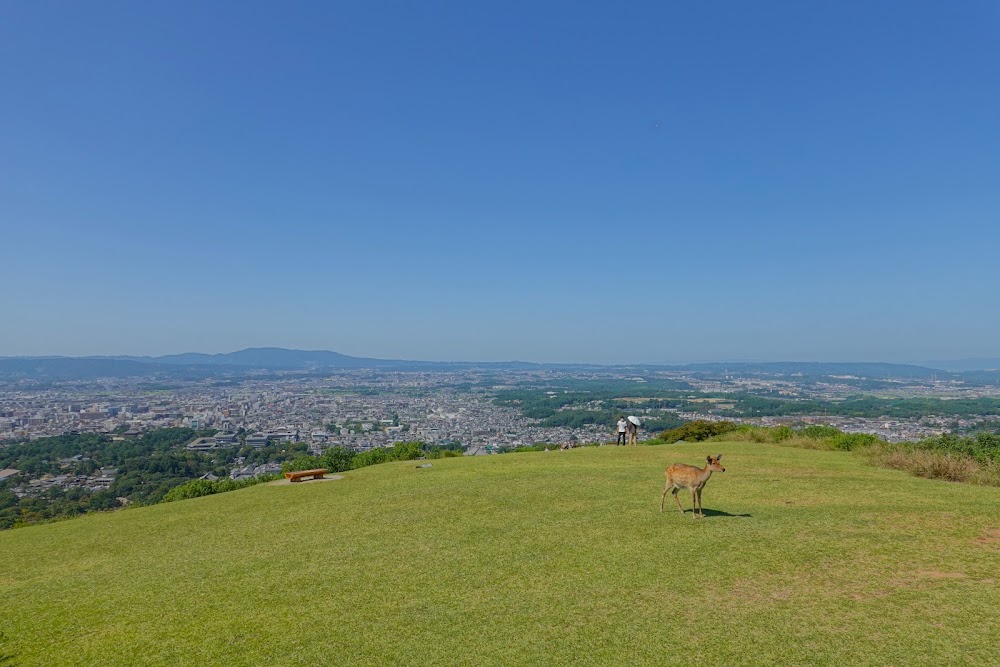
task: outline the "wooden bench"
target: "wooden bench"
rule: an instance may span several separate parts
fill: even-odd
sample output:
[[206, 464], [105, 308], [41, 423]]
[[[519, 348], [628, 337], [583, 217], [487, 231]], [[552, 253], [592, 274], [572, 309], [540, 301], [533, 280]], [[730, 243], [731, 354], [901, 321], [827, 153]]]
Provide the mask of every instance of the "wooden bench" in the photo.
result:
[[285, 477], [291, 482], [299, 482], [307, 478], [318, 479], [322, 479], [323, 477], [328, 471], [327, 469], [313, 469], [311, 470], [297, 471], [285, 473]]

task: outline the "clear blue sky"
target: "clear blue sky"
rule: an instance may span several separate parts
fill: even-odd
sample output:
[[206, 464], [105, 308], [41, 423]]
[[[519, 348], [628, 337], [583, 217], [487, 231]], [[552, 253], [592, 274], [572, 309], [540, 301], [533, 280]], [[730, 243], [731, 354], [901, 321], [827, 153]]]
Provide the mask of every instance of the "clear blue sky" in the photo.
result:
[[214, 352], [268, 344], [392, 358], [623, 362], [756, 359], [893, 360], [1000, 356], [1000, 3], [994, 1], [541, 3], [537, 2], [54, 2], [0, 3], [0, 355]]

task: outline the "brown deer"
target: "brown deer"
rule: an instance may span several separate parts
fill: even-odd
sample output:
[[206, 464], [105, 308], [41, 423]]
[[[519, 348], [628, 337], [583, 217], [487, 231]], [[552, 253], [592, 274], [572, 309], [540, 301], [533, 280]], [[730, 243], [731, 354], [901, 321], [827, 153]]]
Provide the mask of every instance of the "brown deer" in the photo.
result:
[[693, 505], [692, 518], [696, 518], [699, 507], [701, 508], [701, 518], [705, 518], [701, 501], [701, 494], [703, 488], [711, 476], [713, 472], [725, 472], [725, 468], [720, 464], [722, 454], [714, 457], [708, 455], [706, 467], [702, 468], [684, 464], [672, 464], [665, 470], [666, 484], [661, 499], [660, 512], [663, 512], [665, 497], [668, 491], [672, 492], [680, 512], [684, 513], [677, 494], [682, 487], [691, 491]]

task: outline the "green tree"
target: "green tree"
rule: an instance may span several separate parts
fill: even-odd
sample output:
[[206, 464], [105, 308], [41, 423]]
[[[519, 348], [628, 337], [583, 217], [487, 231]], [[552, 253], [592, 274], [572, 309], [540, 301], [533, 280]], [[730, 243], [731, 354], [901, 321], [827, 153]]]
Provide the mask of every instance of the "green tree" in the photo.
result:
[[337, 446], [326, 449], [320, 458], [321, 462], [321, 467], [334, 472], [342, 472], [353, 468], [353, 460], [355, 456], [354, 452], [344, 447]]

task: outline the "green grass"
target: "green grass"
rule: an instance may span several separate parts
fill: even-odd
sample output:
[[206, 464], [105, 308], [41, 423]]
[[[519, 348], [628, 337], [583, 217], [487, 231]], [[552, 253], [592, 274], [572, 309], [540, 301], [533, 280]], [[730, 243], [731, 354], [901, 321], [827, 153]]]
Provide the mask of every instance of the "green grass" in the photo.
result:
[[[342, 481], [286, 486], [256, 486], [245, 490], [0, 533], [0, 665], [653, 665], [996, 665], [1000, 640], [1000, 524], [1000, 489], [918, 479], [903, 472], [872, 467], [852, 454], [747, 443], [699, 443], [656, 447], [598, 448], [435, 461], [428, 470], [406, 461], [350, 471]], [[728, 472], [714, 475], [704, 493], [707, 518], [657, 511], [666, 463], [702, 461], [709, 448], [723, 452]]]

